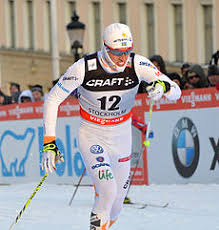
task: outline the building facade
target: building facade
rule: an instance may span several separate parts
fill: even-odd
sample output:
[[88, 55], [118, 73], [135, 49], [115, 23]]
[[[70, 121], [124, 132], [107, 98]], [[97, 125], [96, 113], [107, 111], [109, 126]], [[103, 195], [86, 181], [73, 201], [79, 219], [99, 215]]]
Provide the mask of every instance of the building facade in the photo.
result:
[[[86, 26], [82, 53], [90, 53], [100, 49], [102, 46], [102, 36], [104, 28], [113, 22], [120, 22], [129, 25], [133, 34], [134, 42], [134, 51], [149, 58], [152, 54], [160, 54], [167, 63], [167, 69], [178, 70], [183, 62], [198, 63], [204, 65], [208, 63], [213, 52], [219, 49], [219, 0], [73, 0], [0, 0], [0, 86], [2, 90], [7, 93], [9, 82], [16, 82], [20, 84], [22, 89], [27, 89], [29, 85], [38, 84], [43, 85], [45, 91], [52, 86], [51, 82], [62, 74], [74, 61], [71, 50], [70, 42], [66, 30], [66, 26], [71, 20], [72, 13], [75, 9], [81, 20]], [[54, 61], [58, 66], [58, 70], [54, 70]], [[54, 49], [58, 51], [58, 55], [54, 55]], [[51, 11], [56, 13], [51, 15]]]

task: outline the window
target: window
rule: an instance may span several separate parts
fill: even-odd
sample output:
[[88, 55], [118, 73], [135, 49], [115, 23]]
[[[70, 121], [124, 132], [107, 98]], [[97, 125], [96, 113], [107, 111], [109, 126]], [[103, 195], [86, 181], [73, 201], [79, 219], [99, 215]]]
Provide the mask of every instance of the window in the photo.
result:
[[15, 35], [15, 5], [13, 0], [9, 0], [9, 24], [10, 30], [9, 28], [10, 38], [10, 45], [8, 45], [12, 48], [15, 48], [16, 44], [15, 46], [15, 38], [16, 40]]
[[203, 5], [204, 24], [204, 36], [205, 54], [205, 63], [208, 63], [210, 59], [213, 52], [213, 29], [212, 12], [212, 6], [210, 5]]
[[27, 32], [28, 40], [27, 38], [28, 44], [28, 48], [33, 49], [34, 49], [34, 31], [33, 14], [33, 2], [29, 0], [27, 2], [27, 30], [28, 34]]
[[182, 5], [173, 5], [174, 9], [174, 26], [175, 44], [175, 60], [178, 62], [183, 62], [183, 30], [182, 13]]
[[125, 24], [127, 24], [126, 9], [126, 3], [118, 3], [118, 8], [119, 22]]
[[95, 50], [99, 50], [101, 46], [101, 31], [100, 14], [100, 3], [98, 2], [94, 2], [92, 3], [93, 7], [93, 16], [94, 22], [93, 20], [94, 30], [94, 38], [95, 46], [94, 44]]
[[147, 44], [148, 56], [151, 56], [155, 54], [155, 31], [154, 14], [154, 5], [152, 4], [145, 4], [146, 8], [146, 21], [147, 29], [146, 27], [147, 33]]

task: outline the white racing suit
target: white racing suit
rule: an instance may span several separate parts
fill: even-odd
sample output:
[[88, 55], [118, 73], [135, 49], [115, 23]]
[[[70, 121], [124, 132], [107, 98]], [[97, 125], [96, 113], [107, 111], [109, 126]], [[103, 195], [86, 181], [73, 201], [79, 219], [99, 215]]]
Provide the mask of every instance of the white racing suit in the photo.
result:
[[44, 116], [45, 136], [55, 136], [55, 130], [58, 106], [74, 89], [78, 89], [79, 100], [81, 117], [82, 117], [78, 135], [79, 147], [82, 156], [88, 173], [92, 180], [96, 191], [96, 198], [93, 206], [91, 218], [91, 229], [107, 229], [117, 219], [122, 207], [124, 198], [125, 198], [130, 180], [130, 169], [131, 147], [132, 142], [131, 133], [131, 111], [140, 82], [143, 80], [149, 83], [158, 80], [166, 81], [170, 83], [170, 91], [164, 95], [171, 100], [175, 100], [179, 98], [181, 94], [179, 87], [166, 76], [159, 72], [155, 66], [145, 57], [132, 53], [129, 58], [128, 63], [124, 71], [119, 73], [110, 69], [104, 61], [101, 50], [97, 53], [89, 55], [70, 66], [67, 71], [53, 88], [49, 94], [44, 107]]

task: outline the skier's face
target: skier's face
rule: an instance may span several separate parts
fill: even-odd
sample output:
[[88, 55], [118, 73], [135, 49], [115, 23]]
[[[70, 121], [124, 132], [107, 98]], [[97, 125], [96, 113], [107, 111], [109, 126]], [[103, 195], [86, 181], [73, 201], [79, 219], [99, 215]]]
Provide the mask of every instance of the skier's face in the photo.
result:
[[[108, 54], [110, 58], [116, 65], [120, 67], [124, 66], [127, 61], [128, 57], [129, 57], [129, 53], [128, 52], [125, 56], [125, 53], [120, 56], [117, 56], [112, 53], [109, 51], [108, 50]], [[126, 49], [123, 50], [126, 51]]]

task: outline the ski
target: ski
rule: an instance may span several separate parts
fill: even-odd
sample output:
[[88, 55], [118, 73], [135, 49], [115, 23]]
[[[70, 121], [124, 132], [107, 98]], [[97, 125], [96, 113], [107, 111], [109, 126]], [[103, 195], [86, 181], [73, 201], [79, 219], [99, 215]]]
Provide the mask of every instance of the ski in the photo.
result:
[[156, 204], [149, 204], [151, 203], [147, 204], [141, 205], [143, 206], [138, 209], [143, 209], [147, 207], [151, 207], [160, 208], [166, 208], [169, 204], [170, 203], [166, 203], [162, 205]]
[[160, 204], [145, 203], [135, 202], [131, 202], [123, 205], [133, 207], [140, 209], [143, 209], [147, 207], [163, 208], [166, 208], [169, 204], [170, 203]]

